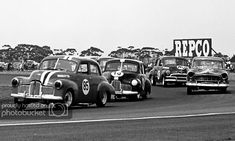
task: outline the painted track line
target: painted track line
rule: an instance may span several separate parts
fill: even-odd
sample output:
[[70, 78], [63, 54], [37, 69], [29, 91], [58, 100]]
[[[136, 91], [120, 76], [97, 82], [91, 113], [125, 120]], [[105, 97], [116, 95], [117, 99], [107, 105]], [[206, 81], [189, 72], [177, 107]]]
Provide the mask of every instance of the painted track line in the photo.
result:
[[223, 113], [213, 113], [195, 114], [183, 115], [165, 116], [161, 116], [143, 117], [124, 118], [108, 119], [103, 119], [85, 120], [79, 120], [57, 121], [39, 122], [32, 122], [18, 123], [0, 124], [0, 127], [13, 126], [24, 126], [37, 125], [41, 125], [58, 124], [62, 124], [79, 123], [84, 123], [101, 122], [118, 121], [127, 121], [140, 120], [157, 119], [165, 119], [182, 118], [200, 117], [209, 116], [227, 115], [230, 115], [235, 114], [235, 112], [225, 112]]

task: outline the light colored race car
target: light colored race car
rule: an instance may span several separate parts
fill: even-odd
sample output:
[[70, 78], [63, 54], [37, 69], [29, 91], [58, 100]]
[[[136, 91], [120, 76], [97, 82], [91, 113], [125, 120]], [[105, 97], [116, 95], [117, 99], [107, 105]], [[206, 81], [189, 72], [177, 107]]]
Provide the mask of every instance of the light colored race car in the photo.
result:
[[103, 74], [114, 88], [115, 90], [115, 99], [123, 97], [125, 97], [131, 100], [137, 100], [142, 98], [144, 99], [148, 97], [150, 95], [151, 91], [151, 85], [150, 80], [146, 77], [143, 62], [137, 60], [131, 59], [122, 59], [118, 58], [116, 59], [112, 59], [106, 62], [106, 63]]
[[29, 77], [23, 77], [19, 76], [12, 79], [12, 91], [11, 96], [14, 97], [14, 101], [17, 109], [21, 110], [26, 108], [28, 106], [23, 106], [31, 103], [38, 102], [45, 104], [56, 103], [62, 103], [68, 107], [80, 103], [89, 103], [91, 104], [96, 103], [96, 105], [100, 107], [104, 106], [110, 97], [114, 93], [114, 89], [102, 75], [102, 73], [98, 63], [94, 60], [75, 56], [66, 56], [62, 55], [60, 56], [48, 56], [42, 60], [39, 66], [39, 70], [33, 71]]
[[187, 94], [193, 94], [193, 91], [200, 89], [206, 89], [204, 90], [215, 89], [223, 91], [221, 92], [226, 92], [227, 88], [228, 86], [229, 88], [229, 81], [228, 74], [226, 70], [225, 63], [223, 59], [218, 57], [195, 57], [194, 59], [193, 57], [191, 68], [188, 72], [187, 75], [187, 84], [186, 82], [187, 90]]

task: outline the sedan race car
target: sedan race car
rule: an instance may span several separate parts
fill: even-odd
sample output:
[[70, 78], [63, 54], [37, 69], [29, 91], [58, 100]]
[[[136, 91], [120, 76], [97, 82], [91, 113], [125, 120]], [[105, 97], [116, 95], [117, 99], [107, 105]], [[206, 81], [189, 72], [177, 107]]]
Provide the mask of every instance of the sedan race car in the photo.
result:
[[192, 66], [187, 75], [187, 82], [186, 84], [187, 88], [187, 92], [188, 94], [192, 94], [194, 90], [203, 89], [207, 90], [212, 89], [218, 89], [222, 91], [222, 92], [226, 92], [228, 85], [229, 87], [228, 74], [225, 67], [225, 63], [223, 59], [218, 57], [195, 57], [192, 61]]
[[129, 59], [113, 59], [108, 61], [107, 60], [103, 74], [114, 88], [115, 90], [115, 98], [119, 98], [124, 97], [128, 98], [132, 100], [137, 100], [141, 98], [147, 98], [149, 94], [150, 96], [151, 90], [151, 85], [149, 79], [146, 77], [143, 62], [137, 60]]
[[172, 83], [185, 84], [186, 82], [186, 77], [189, 66], [188, 60], [182, 57], [168, 56], [163, 56], [156, 60], [156, 63], [152, 70], [150, 71], [149, 78], [151, 81], [152, 85], [156, 85], [156, 83], [162, 84], [163, 86], [167, 86], [168, 83]]
[[96, 103], [96, 105], [100, 107], [105, 106], [106, 102], [110, 98], [111, 94], [114, 94], [114, 89], [103, 76], [100, 68], [97, 62], [91, 59], [83, 58], [75, 56], [69, 56], [62, 55], [58, 56], [49, 56], [43, 59], [39, 66], [39, 70], [33, 71], [29, 77], [23, 77], [19, 76], [12, 79], [12, 87], [13, 87], [11, 95], [14, 99], [15, 104], [17, 109], [23, 109], [28, 106], [23, 106], [31, 103], [38, 102], [46, 104], [55, 103], [60, 102], [69, 107], [75, 104], [82, 103], [89, 103], [91, 104]]

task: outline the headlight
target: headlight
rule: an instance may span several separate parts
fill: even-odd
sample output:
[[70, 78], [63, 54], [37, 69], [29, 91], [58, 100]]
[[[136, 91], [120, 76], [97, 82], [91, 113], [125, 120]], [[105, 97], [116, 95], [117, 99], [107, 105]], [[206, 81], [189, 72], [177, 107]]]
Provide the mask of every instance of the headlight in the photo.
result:
[[56, 80], [54, 84], [55, 88], [57, 89], [61, 89], [62, 85], [62, 81], [60, 80]]
[[221, 76], [224, 80], [228, 79], [228, 75], [225, 73], [224, 72]]
[[133, 86], [137, 86], [138, 85], [138, 81], [135, 79], [131, 81], [131, 85]]
[[190, 78], [194, 76], [194, 72], [189, 72], [188, 75]]
[[12, 86], [14, 86], [14, 87], [18, 86], [20, 82], [19, 79], [15, 78], [13, 78], [12, 81]]
[[166, 70], [166, 75], [170, 75], [170, 70]]

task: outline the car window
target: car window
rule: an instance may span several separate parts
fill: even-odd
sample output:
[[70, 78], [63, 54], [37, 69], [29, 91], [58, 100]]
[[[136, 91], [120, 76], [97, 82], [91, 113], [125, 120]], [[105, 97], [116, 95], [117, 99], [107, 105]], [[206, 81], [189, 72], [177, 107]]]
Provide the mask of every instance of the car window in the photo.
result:
[[63, 70], [72, 72], [76, 72], [75, 71], [77, 65], [76, 62], [70, 60], [66, 60], [57, 58], [58, 59], [54, 59], [44, 60], [41, 64], [39, 69], [42, 70]]
[[97, 65], [91, 64], [90, 65], [90, 74], [93, 75], [99, 75], [99, 70]]
[[78, 73], [87, 73], [88, 75], [88, 64], [84, 63], [85, 64], [80, 64], [78, 69]]

